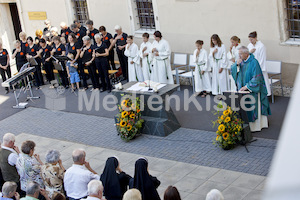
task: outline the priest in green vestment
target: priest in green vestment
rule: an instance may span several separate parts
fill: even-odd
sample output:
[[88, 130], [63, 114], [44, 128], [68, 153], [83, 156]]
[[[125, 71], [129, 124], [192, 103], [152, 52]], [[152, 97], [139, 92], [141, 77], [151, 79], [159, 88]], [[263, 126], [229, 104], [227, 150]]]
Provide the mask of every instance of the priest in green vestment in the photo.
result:
[[231, 67], [231, 72], [232, 76], [236, 83], [237, 87], [239, 91], [249, 91], [254, 98], [256, 103], [245, 105], [249, 108], [254, 105], [255, 106], [253, 110], [247, 112], [247, 114], [251, 131], [261, 131], [262, 128], [268, 128], [268, 121], [267, 116], [271, 114], [269, 103], [267, 95], [267, 90], [261, 68], [258, 62], [252, 54], [250, 54], [248, 48], [244, 46], [239, 48], [239, 53], [240, 59], [235, 63]]

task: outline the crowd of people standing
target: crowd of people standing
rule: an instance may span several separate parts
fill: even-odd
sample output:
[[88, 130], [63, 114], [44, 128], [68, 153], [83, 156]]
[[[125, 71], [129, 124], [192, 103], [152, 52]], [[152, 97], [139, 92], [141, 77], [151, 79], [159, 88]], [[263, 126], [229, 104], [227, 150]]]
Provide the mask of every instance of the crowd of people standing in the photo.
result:
[[[8, 133], [3, 136], [3, 142], [0, 151], [0, 184], [1, 191], [0, 200], [35, 200], [78, 200], [82, 199], [87, 200], [156, 200], [161, 200], [157, 190], [161, 183], [156, 177], [152, 176], [149, 172], [148, 160], [144, 157], [140, 157], [135, 163], [134, 176], [132, 177], [121, 169], [119, 159], [115, 156], [109, 157], [106, 161], [103, 171], [100, 175], [94, 170], [86, 160], [86, 152], [82, 149], [75, 149], [72, 153], [73, 165], [66, 170], [60, 157], [60, 152], [54, 149], [46, 152], [45, 163], [41, 160], [39, 155], [35, 153], [35, 149], [36, 145], [34, 141], [28, 140], [23, 142], [20, 149], [15, 145], [15, 137], [12, 133]], [[181, 200], [180, 194], [175, 186], [169, 186], [164, 193], [164, 200]], [[219, 190], [212, 190], [207, 196], [206, 200], [220, 199], [224, 199]]]
[[[55, 78], [53, 71], [55, 62], [61, 64], [61, 70], [58, 70], [60, 83], [65, 87], [69, 87], [69, 81], [74, 89], [81, 85], [84, 90], [88, 89], [87, 79], [88, 77], [84, 70], [87, 69], [93, 86], [91, 90], [111, 91], [112, 87], [108, 69], [116, 70], [115, 60], [114, 56], [116, 51], [120, 65], [123, 80], [144, 82], [142, 81], [149, 80], [156, 82], [174, 84], [170, 59], [171, 55], [171, 51], [169, 43], [162, 36], [160, 31], [154, 31], [154, 42], [150, 42], [148, 33], [143, 34], [143, 41], [139, 48], [134, 42], [134, 37], [123, 32], [121, 26], [116, 24], [114, 36], [106, 30], [105, 26], [100, 26], [99, 29], [94, 28], [93, 21], [88, 19], [85, 23], [85, 26], [81, 25], [78, 20], [74, 20], [74, 23], [69, 26], [64, 22], [60, 23], [61, 30], [59, 35], [57, 27], [52, 27], [50, 21], [46, 19], [44, 31], [37, 30], [35, 40], [31, 37], [26, 37], [26, 33], [22, 32], [19, 35], [19, 40], [14, 41], [14, 49], [12, 53], [12, 59], [15, 59], [18, 72], [24, 64], [31, 58], [35, 58], [37, 62], [36, 71], [34, 74], [35, 84], [38, 88], [45, 83], [41, 71], [42, 67], [45, 70], [47, 83], [51, 83]], [[204, 97], [210, 93], [216, 95], [228, 90], [237, 91], [236, 84], [231, 75], [231, 66], [240, 59], [238, 51], [241, 46], [240, 39], [236, 36], [230, 37], [231, 45], [228, 52], [218, 35], [215, 34], [211, 36], [209, 54], [203, 47], [204, 42], [201, 40], [196, 40], [196, 48], [193, 54], [193, 63], [195, 63], [194, 77], [195, 83], [195, 94]], [[261, 67], [268, 92], [268, 96], [271, 94], [266, 65], [266, 49], [262, 42], [258, 40], [256, 31], [249, 34], [250, 41], [248, 48], [258, 61]], [[9, 54], [0, 41], [0, 70], [3, 81], [11, 77], [10, 62]], [[68, 56], [69, 62], [58, 61], [54, 58], [60, 56]], [[9, 88], [6, 88], [7, 93]]]

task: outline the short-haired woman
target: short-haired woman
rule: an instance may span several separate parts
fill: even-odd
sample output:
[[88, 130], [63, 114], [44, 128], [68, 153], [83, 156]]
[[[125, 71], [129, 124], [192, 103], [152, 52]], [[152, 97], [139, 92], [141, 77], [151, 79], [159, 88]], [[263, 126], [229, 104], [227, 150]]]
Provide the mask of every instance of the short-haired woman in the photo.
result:
[[17, 70], [20, 71], [20, 70], [25, 63], [27, 62], [26, 55], [26, 51], [25, 46], [22, 48], [21, 42], [17, 40], [15, 42], [14, 40], [14, 44], [13, 42], [15, 48], [13, 50], [12, 55], [12, 59], [16, 59]]
[[209, 56], [209, 62], [211, 66], [212, 70], [212, 94], [214, 95], [223, 94], [221, 93], [227, 91], [228, 77], [227, 71], [226, 70], [227, 66], [226, 61], [226, 51], [225, 46], [222, 42], [220, 38], [217, 34], [215, 34], [211, 36], [211, 46]]
[[108, 71], [109, 64], [107, 58], [107, 57], [109, 54], [108, 48], [102, 40], [102, 35], [100, 34], [96, 34], [94, 37], [96, 42], [95, 49], [95, 60], [96, 66], [98, 70], [99, 75], [101, 80], [102, 88], [99, 92], [103, 92], [107, 90], [107, 88], [109, 93], [110, 93], [112, 88], [111, 87]]
[[142, 197], [140, 191], [138, 189], [132, 188], [134, 189], [127, 190], [124, 195], [122, 200], [142, 200]]
[[17, 160], [16, 167], [20, 176], [21, 190], [25, 192], [26, 192], [27, 184], [32, 181], [33, 181], [39, 184], [41, 188], [44, 188], [44, 185], [43, 180], [40, 175], [40, 166], [44, 164], [43, 163], [40, 159], [39, 155], [38, 154], [34, 154], [35, 144], [33, 141], [28, 140], [24, 142], [23, 142], [21, 146], [21, 150], [22, 152]]
[[63, 181], [65, 170], [65, 169], [60, 158], [60, 152], [56, 150], [51, 150], [47, 152], [46, 157], [46, 164], [42, 165], [41, 168], [41, 175], [44, 181], [45, 187], [47, 188], [45, 188], [49, 193], [49, 197], [52, 198], [55, 192], [58, 192], [62, 194], [64, 193], [63, 188]]

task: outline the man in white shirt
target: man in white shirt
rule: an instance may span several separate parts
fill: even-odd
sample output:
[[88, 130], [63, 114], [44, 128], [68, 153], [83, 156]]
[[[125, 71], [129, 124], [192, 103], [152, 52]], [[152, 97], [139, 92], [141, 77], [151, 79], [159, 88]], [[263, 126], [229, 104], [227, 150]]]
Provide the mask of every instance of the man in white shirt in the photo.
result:
[[103, 191], [104, 189], [101, 181], [97, 180], [92, 180], [88, 185], [88, 194], [89, 196], [85, 199], [83, 200], [101, 200], [103, 196]]
[[0, 165], [4, 181], [11, 181], [16, 182], [20, 187], [20, 178], [17, 171], [16, 167], [16, 163], [19, 156], [20, 151], [19, 151], [18, 147], [15, 146], [15, 135], [11, 133], [6, 133], [3, 137], [3, 143], [0, 150]]
[[70, 200], [76, 200], [81, 199], [87, 197], [88, 193], [88, 183], [92, 180], [99, 180], [100, 176], [91, 168], [89, 163], [85, 161], [86, 154], [84, 150], [82, 149], [77, 149], [73, 151], [72, 156], [74, 164], [66, 171], [64, 178], [64, 185], [66, 193]]

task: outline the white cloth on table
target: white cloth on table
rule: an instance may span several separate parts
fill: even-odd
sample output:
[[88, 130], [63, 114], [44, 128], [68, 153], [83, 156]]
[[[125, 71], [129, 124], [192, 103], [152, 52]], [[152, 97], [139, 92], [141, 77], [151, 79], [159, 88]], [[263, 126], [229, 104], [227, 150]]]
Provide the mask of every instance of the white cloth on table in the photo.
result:
[[261, 114], [261, 106], [260, 97], [260, 93], [258, 93], [258, 118], [253, 122], [249, 122], [250, 129], [252, 132], [261, 131], [263, 127], [264, 128], [268, 128], [268, 121], [267, 116]]
[[88, 194], [88, 183], [92, 180], [100, 180], [100, 176], [89, 171], [85, 166], [81, 165], [74, 164], [65, 172], [64, 181], [64, 185], [67, 196], [75, 199], [79, 199], [87, 196]]
[[[217, 46], [210, 48], [209, 61], [210, 65], [212, 69], [212, 94], [214, 95], [223, 94], [221, 93], [227, 91], [228, 76], [226, 59], [226, 51], [224, 43], [223, 45], [222, 43], [221, 47]], [[216, 49], [218, 49], [218, 50], [213, 56], [213, 51]], [[219, 71], [222, 67], [223, 70], [220, 74]]]
[[252, 49], [256, 49], [254, 53], [253, 54], [254, 56], [258, 61], [260, 65], [261, 69], [262, 70], [265, 82], [267, 88], [268, 96], [272, 95], [271, 94], [270, 82], [269, 81], [268, 72], [266, 64], [266, 49], [264, 45], [261, 41], [257, 41], [255, 45], [254, 45], [251, 43], [247, 46], [250, 52]]
[[14, 166], [16, 165], [18, 157], [19, 157], [18, 153], [13, 149], [2, 145], [1, 148], [4, 149], [8, 150], [12, 152], [8, 157], [8, 161], [9, 165]]
[[[140, 54], [139, 52], [140, 57], [142, 60], [142, 68], [144, 80], [150, 80], [152, 69], [153, 71], [152, 61], [152, 57], [151, 50], [152, 44], [148, 41], [147, 43], [143, 42], [140, 46]], [[146, 53], [149, 55], [144, 57], [144, 54]], [[143, 53], [143, 50], [146, 46], [146, 49]]]
[[[196, 49], [193, 54], [193, 61], [195, 64], [196, 65], [194, 74], [195, 84], [195, 90], [196, 92], [200, 92], [204, 91], [211, 92], [211, 81], [210, 74], [211, 69], [208, 63], [208, 59], [207, 52], [205, 49], [201, 49], [199, 54], [197, 57], [197, 53], [198, 49]], [[205, 73], [203, 74], [202, 75], [202, 70]], [[200, 74], [201, 72], [201, 76]]]
[[[124, 54], [128, 57], [128, 78], [129, 82], [134, 81], [140, 82], [144, 81], [143, 75], [140, 63], [140, 59], [138, 47], [135, 43], [132, 43], [129, 47], [129, 44], [126, 45]], [[131, 61], [133, 61], [133, 64], [131, 64]]]
[[173, 76], [172, 74], [170, 60], [171, 50], [169, 44], [166, 40], [162, 39], [158, 42], [154, 41], [152, 45], [152, 51], [154, 48], [158, 51], [159, 55], [155, 57], [155, 51], [153, 54], [153, 74], [151, 78], [150, 79], [155, 82], [171, 84], [174, 84]]

